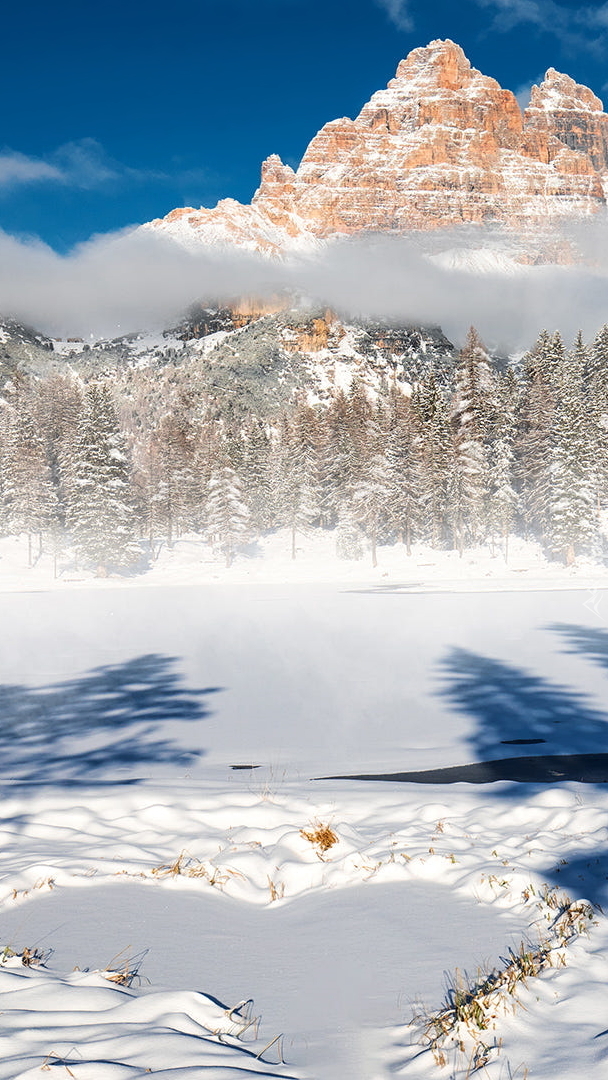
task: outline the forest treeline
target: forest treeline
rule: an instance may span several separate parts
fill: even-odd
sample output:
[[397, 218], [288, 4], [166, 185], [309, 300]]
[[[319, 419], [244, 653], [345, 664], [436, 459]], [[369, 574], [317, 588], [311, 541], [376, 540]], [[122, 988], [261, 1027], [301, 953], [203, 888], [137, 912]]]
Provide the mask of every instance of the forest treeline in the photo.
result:
[[273, 529], [289, 528], [294, 558], [298, 532], [335, 528], [337, 555], [355, 560], [368, 550], [375, 565], [378, 543], [401, 542], [409, 554], [414, 543], [462, 551], [483, 543], [500, 544], [506, 558], [511, 534], [538, 539], [550, 555], [569, 564], [579, 553], [602, 554], [602, 517], [608, 505], [608, 326], [587, 346], [580, 335], [569, 350], [558, 334], [544, 333], [519, 363], [499, 369], [472, 328], [454, 364], [449, 385], [431, 367], [411, 391], [392, 381], [372, 393], [355, 379], [347, 393], [337, 388], [323, 405], [309, 404], [303, 391], [289, 410], [271, 420], [239, 415], [196, 388], [196, 380], [178, 364], [161, 379], [157, 368], [117, 369], [85, 380], [71, 369], [45, 377], [15, 376], [3, 389], [0, 404], [0, 534], [29, 534], [30, 562], [45, 548], [58, 556], [69, 550], [80, 565], [105, 571], [143, 566], [163, 542], [170, 544], [182, 534], [196, 532], [212, 541], [229, 565], [239, 546]]

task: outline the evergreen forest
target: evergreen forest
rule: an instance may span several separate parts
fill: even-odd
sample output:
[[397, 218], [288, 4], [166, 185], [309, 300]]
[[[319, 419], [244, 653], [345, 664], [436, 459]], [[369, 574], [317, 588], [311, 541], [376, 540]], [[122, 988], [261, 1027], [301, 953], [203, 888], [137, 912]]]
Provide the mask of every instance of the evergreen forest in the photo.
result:
[[536, 538], [548, 555], [569, 565], [581, 554], [602, 557], [605, 544], [603, 523], [608, 504], [608, 326], [588, 345], [579, 336], [568, 350], [559, 335], [543, 331], [531, 350], [517, 362], [496, 364], [472, 328], [447, 377], [430, 366], [413, 387], [388, 380], [374, 393], [356, 378], [346, 393], [337, 387], [321, 405], [301, 391], [275, 417], [235, 414], [174, 365], [162, 378], [152, 368], [122, 367], [85, 377], [69, 366], [42, 376], [17, 372], [5, 385], [0, 402], [0, 534], [27, 534], [30, 564], [45, 550], [99, 572], [136, 572], [152, 562], [161, 546], [193, 532], [208, 539], [229, 566], [241, 546], [272, 530], [285, 529], [295, 558], [297, 535], [317, 529], [335, 531], [337, 555], [345, 559], [369, 558], [376, 566], [378, 545], [400, 543], [409, 555], [414, 544], [463, 551], [490, 544], [508, 560], [510, 536]]

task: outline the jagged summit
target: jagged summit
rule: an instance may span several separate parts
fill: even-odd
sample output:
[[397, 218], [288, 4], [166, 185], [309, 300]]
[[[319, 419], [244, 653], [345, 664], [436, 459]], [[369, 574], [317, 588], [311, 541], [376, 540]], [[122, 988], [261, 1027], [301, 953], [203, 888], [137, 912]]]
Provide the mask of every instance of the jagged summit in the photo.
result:
[[540, 107], [551, 110], [552, 106], [567, 110], [578, 111], [582, 110], [603, 113], [603, 102], [587, 87], [576, 83], [569, 75], [562, 73], [551, 67], [547, 71], [541, 85], [532, 87], [530, 106], [535, 107]]
[[398, 65], [395, 77], [388, 85], [390, 88], [400, 81], [417, 79], [447, 87], [458, 88], [463, 86], [473, 77], [480, 74], [472, 66], [461, 46], [449, 39], [435, 39], [426, 46], [414, 49]]
[[398, 233], [459, 225], [464, 222], [499, 223], [529, 234], [532, 247], [539, 232], [556, 223], [592, 215], [605, 205], [605, 190], [608, 186], [608, 118], [593, 91], [551, 68], [540, 86], [532, 87], [530, 104], [523, 114], [513, 93], [473, 67], [460, 46], [450, 40], [437, 40], [414, 50], [401, 62], [385, 89], [376, 91], [354, 119], [345, 117], [328, 122], [311, 141], [296, 172], [273, 154], [263, 163], [260, 184], [249, 206], [223, 199], [213, 210], [182, 208], [150, 224], [185, 243], [231, 243], [272, 254], [312, 246], [332, 237], [368, 231]]

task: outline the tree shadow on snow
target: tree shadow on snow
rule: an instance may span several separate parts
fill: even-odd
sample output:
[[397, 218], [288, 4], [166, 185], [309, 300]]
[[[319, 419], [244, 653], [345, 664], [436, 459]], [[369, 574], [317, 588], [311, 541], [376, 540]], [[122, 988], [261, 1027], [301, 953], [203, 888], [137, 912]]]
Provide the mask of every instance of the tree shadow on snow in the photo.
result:
[[[584, 694], [518, 667], [456, 646], [450, 650], [440, 666], [443, 684], [438, 693], [457, 712], [473, 718], [476, 726], [469, 740], [472, 760], [459, 766], [422, 771], [362, 775], [351, 779], [387, 780], [432, 784], [469, 783], [482, 784], [508, 780], [529, 784], [540, 784], [574, 781], [596, 784], [608, 782], [608, 713], [597, 709]], [[551, 627], [567, 634], [569, 645], [608, 668], [608, 633], [580, 627]], [[517, 795], [517, 789], [504, 789], [504, 795]]]
[[555, 623], [546, 628], [562, 636], [567, 645], [566, 652], [581, 654], [603, 668], [608, 672], [608, 631], [596, 628], [567, 624]]
[[[459, 648], [453, 648], [441, 665], [445, 682], [440, 693], [451, 705], [454, 710], [476, 720], [476, 728], [469, 740], [476, 759], [489, 763], [489, 759], [500, 754], [504, 760], [506, 745], [510, 759], [531, 753], [526, 747], [543, 744], [542, 751], [533, 751], [533, 758], [554, 757], [575, 757], [600, 759], [608, 753], [608, 714], [594, 707], [586, 695], [521, 668]], [[590, 782], [603, 782], [599, 776], [593, 776]]]
[[605, 909], [608, 902], [608, 848], [600, 848], [577, 853], [571, 858], [567, 857], [548, 867], [544, 872], [546, 877], [571, 897], [579, 898], [583, 897], [595, 904], [601, 905]]
[[[461, 782], [481, 784], [507, 780], [520, 782], [502, 785], [491, 794], [494, 799], [527, 800], [550, 784], [578, 781], [590, 785], [608, 784], [608, 713], [596, 707], [587, 695], [519, 667], [460, 648], [452, 648], [439, 667], [444, 682], [438, 693], [455, 711], [475, 720], [475, 727], [469, 739], [472, 762], [460, 766], [423, 771], [348, 777], [348, 779], [387, 780], [440, 785]], [[546, 879], [576, 898], [584, 896], [595, 904], [608, 904], [608, 849], [602, 836], [602, 847], [594, 847], [592, 834], [587, 843], [555, 864], [555, 856], [544, 872]], [[547, 628], [561, 635], [566, 644], [566, 651], [579, 654], [608, 671], [608, 631], [580, 626], [557, 624]]]
[[[591, 786], [608, 783], [608, 713], [596, 707], [587, 695], [509, 664], [457, 648], [452, 650], [441, 665], [445, 682], [440, 692], [454, 710], [472, 717], [476, 723], [470, 742], [477, 764], [469, 767], [486, 770], [485, 782], [517, 778], [525, 784], [506, 784], [494, 793], [495, 799], [526, 799], [549, 783], [579, 781]], [[594, 903], [605, 905], [608, 900], [608, 848], [593, 846], [594, 836], [589, 836], [589, 843], [546, 867], [543, 873], [549, 881], [573, 897], [583, 896]], [[566, 651], [580, 654], [608, 671], [608, 631], [582, 626], [556, 624], [546, 628], [559, 634], [566, 643]], [[504, 756], [500, 760], [488, 760], [498, 753], [501, 747]], [[527, 749], [532, 739], [535, 744], [533, 755]], [[510, 757], [504, 757], [508, 745]]]
[[202, 720], [210, 714], [204, 699], [222, 689], [215, 687], [198, 690], [187, 689], [180, 685], [180, 676], [172, 670], [175, 658], [152, 654], [138, 657], [123, 663], [98, 667], [77, 678], [47, 686], [0, 685], [0, 777], [15, 784], [50, 783], [57, 785], [104, 781], [153, 765], [185, 766], [203, 752], [185, 749], [165, 731], [159, 736], [159, 725]]

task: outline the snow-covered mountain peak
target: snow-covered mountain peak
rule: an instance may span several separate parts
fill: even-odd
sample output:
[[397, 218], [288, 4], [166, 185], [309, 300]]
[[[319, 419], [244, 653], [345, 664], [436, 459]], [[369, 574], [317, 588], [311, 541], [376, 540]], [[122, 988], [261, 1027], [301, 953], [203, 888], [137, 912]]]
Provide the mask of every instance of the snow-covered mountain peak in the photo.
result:
[[480, 74], [471, 64], [461, 47], [450, 39], [437, 39], [430, 42], [427, 46], [414, 49], [398, 65], [395, 78], [389, 86], [399, 83], [417, 83], [429, 85], [435, 84], [450, 88], [461, 87]]
[[577, 83], [569, 75], [562, 73], [551, 67], [547, 71], [540, 86], [534, 85], [531, 90], [530, 108], [537, 108], [549, 111], [557, 109], [603, 113], [603, 102], [587, 87]]
[[414, 230], [449, 228], [466, 223], [497, 223], [523, 236], [521, 257], [552, 260], [560, 247], [549, 234], [563, 223], [590, 216], [605, 207], [604, 185], [608, 183], [608, 118], [594, 92], [551, 67], [540, 87], [533, 87], [530, 105], [523, 116], [514, 94], [472, 66], [460, 46], [449, 40], [437, 40], [414, 50], [399, 63], [395, 78], [371, 97], [354, 120], [346, 117], [330, 121], [312, 139], [296, 172], [273, 154], [262, 165], [261, 183], [249, 206], [223, 199], [214, 210], [185, 208], [151, 224], [184, 244], [229, 244], [274, 255], [317, 246], [331, 237], [369, 232], [406, 234]]

